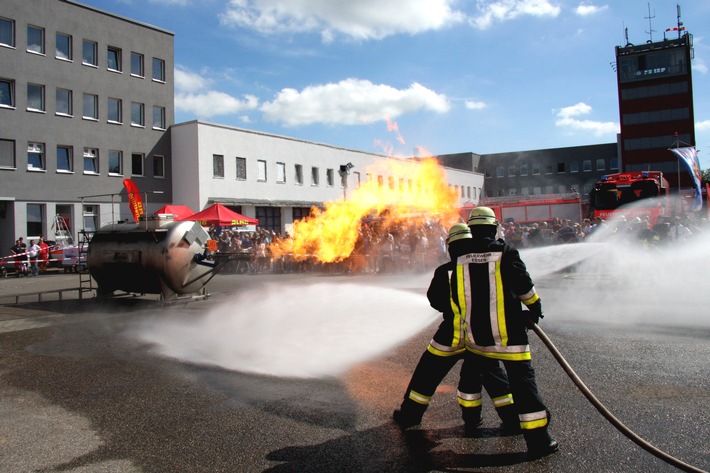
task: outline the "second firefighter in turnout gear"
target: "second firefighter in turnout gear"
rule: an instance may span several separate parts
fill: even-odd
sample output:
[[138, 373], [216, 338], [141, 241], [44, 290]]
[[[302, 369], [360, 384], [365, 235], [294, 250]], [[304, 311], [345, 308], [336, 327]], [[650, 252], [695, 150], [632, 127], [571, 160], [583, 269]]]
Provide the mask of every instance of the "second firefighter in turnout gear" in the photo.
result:
[[[548, 433], [550, 414], [538, 391], [527, 334], [527, 328], [542, 318], [541, 302], [525, 265], [516, 249], [497, 238], [498, 224], [491, 208], [479, 207], [471, 211], [468, 222], [472, 235], [466, 252], [457, 258], [449, 283], [430, 290], [436, 293], [440, 304], [448, 302], [457, 316], [465, 321], [467, 349], [477, 357], [502, 361], [507, 373], [520, 426], [526, 442], [529, 457], [534, 458], [557, 452], [558, 444]], [[528, 310], [524, 312], [522, 305], [526, 306]]]
[[506, 430], [514, 431], [518, 430], [517, 414], [514, 409], [513, 400], [505, 373], [501, 367], [499, 361], [491, 358], [478, 357], [466, 350], [466, 338], [465, 321], [454, 311], [448, 297], [443, 304], [436, 293], [436, 288], [443, 284], [448, 287], [449, 275], [456, 267], [455, 262], [465, 251], [471, 239], [471, 233], [466, 224], [460, 223], [450, 229], [447, 241], [451, 261], [442, 265], [436, 269], [428, 294], [432, 306], [443, 314], [443, 320], [423, 354], [413, 374], [400, 409], [394, 412], [393, 418], [400, 427], [406, 428], [419, 424], [439, 384], [458, 361], [464, 359], [461, 370], [457, 396], [465, 426], [466, 434], [470, 436], [481, 423], [482, 397], [482, 384], [486, 389]]

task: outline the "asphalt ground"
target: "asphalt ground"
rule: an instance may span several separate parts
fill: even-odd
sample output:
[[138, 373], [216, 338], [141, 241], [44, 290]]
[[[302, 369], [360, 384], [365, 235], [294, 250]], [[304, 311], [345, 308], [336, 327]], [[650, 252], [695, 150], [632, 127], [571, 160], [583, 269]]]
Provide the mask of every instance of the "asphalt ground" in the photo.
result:
[[[6, 296], [21, 292], [78, 287], [78, 275], [56, 273], [35, 278], [0, 279], [0, 472], [544, 472], [653, 472], [678, 471], [635, 445], [611, 426], [584, 398], [536, 336], [530, 335], [539, 388], [553, 415], [550, 431], [561, 444], [558, 454], [527, 462], [523, 437], [503, 435], [489, 399], [484, 401], [484, 423], [477, 438], [465, 438], [455, 399], [458, 372], [455, 368], [441, 385], [420, 427], [402, 432], [389, 420], [436, 325], [431, 325], [386, 354], [352, 367], [344, 375], [313, 379], [295, 379], [247, 374], [220, 368], [184, 363], [156, 355], [149, 347], [120, 335], [130, 326], [147, 317], [169, 310], [181, 316], [201, 318], [210, 307], [228, 299], [233, 292], [248, 291], [274, 281], [287, 287], [315, 281], [371, 283], [420, 293], [426, 288], [400, 275], [364, 276], [309, 274], [217, 276], [209, 285], [210, 299], [169, 306], [158, 304], [156, 296], [123, 298], [107, 304], [66, 294], [62, 302], [47, 295], [42, 302], [24, 297], [19, 305]], [[705, 327], [643, 326], [630, 330], [590, 320], [557, 320], [549, 310], [541, 326], [587, 385], [618, 419], [653, 445], [695, 467], [710, 471], [710, 328]], [[566, 280], [557, 274], [535, 283], [550, 302]]]

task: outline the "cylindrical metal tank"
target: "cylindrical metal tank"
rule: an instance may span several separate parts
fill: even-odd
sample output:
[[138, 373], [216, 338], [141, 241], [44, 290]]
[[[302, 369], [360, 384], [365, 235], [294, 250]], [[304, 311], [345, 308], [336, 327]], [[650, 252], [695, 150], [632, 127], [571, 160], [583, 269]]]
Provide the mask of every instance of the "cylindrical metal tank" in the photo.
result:
[[190, 221], [175, 222], [170, 218], [160, 218], [136, 223], [109, 224], [96, 231], [89, 243], [87, 253], [87, 266], [90, 273], [97, 283], [99, 295], [108, 295], [117, 290], [128, 292], [162, 294], [163, 299], [168, 299], [177, 294], [191, 294], [200, 291], [214, 275], [218, 268], [213, 265], [198, 262], [195, 256], [203, 253], [209, 235], [199, 223]]

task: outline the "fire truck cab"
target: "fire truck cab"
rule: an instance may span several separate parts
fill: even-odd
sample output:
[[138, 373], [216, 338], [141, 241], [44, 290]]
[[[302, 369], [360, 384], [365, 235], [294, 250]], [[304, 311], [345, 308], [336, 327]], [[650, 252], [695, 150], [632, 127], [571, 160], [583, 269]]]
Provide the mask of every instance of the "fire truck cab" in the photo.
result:
[[[594, 216], [606, 219], [618, 214], [622, 214], [627, 217], [648, 216], [650, 224], [654, 224], [660, 216], [666, 215], [669, 209], [668, 196], [668, 184], [662, 173], [657, 171], [640, 171], [604, 175], [594, 186], [590, 194], [590, 205], [594, 212]], [[618, 210], [624, 206], [639, 203], [623, 210]]]

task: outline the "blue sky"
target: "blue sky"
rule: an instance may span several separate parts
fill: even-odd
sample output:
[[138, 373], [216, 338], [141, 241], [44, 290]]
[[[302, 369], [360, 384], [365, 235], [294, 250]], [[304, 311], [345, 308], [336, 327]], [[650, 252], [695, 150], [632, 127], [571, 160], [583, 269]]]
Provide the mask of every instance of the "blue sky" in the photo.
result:
[[[418, 146], [433, 154], [464, 152], [492, 153], [615, 142], [619, 127], [614, 47], [625, 44], [624, 28], [632, 44], [661, 40], [667, 28], [676, 26], [676, 1], [606, 0], [338, 0], [80, 0], [87, 4], [164, 28], [175, 33], [176, 122], [198, 119], [371, 152], [410, 156]], [[702, 169], [710, 168], [710, 1], [680, 1], [681, 20], [694, 39], [693, 81], [697, 142]]]

